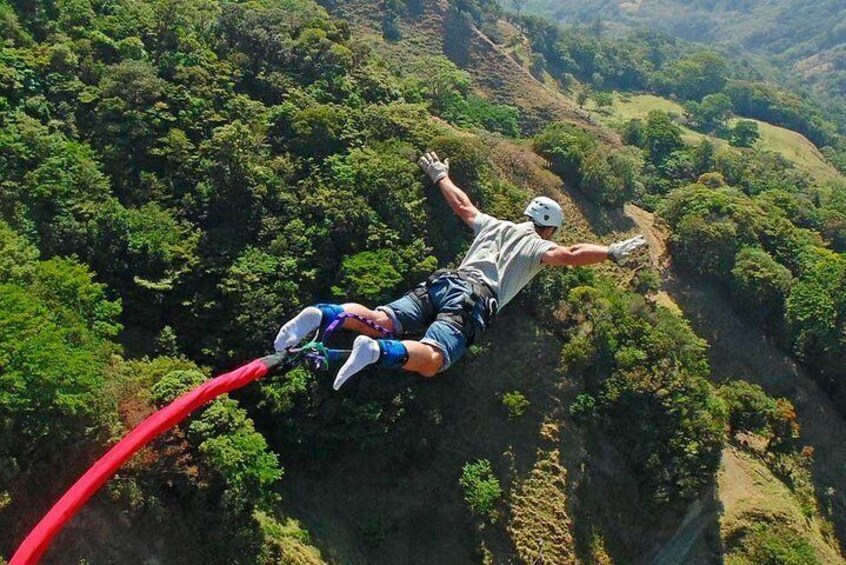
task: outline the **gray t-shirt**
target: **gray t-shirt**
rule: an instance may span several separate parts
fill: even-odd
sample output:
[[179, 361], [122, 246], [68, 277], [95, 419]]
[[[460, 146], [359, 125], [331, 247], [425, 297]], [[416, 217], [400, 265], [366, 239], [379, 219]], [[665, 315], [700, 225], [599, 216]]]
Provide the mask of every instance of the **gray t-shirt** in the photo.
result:
[[500, 308], [506, 305], [540, 271], [542, 255], [556, 246], [553, 242], [543, 239], [538, 235], [532, 222], [526, 222], [518, 224], [497, 219], [489, 215], [480, 213], [476, 217], [473, 227], [476, 237], [458, 269], [477, 273], [496, 293]]

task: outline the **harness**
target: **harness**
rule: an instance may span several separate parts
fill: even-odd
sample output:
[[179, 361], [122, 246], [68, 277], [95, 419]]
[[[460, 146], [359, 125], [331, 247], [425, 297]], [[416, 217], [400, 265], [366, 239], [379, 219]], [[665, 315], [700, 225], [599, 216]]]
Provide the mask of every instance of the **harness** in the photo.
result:
[[465, 282], [470, 286], [471, 292], [465, 299], [459, 311], [438, 312], [438, 318], [453, 321], [462, 328], [473, 322], [473, 314], [478, 303], [482, 302], [483, 325], [488, 328], [492, 325], [498, 309], [498, 303], [495, 292], [484, 280], [470, 272], [459, 270], [441, 269], [436, 271], [417, 287], [411, 291], [411, 295], [420, 302], [425, 311], [433, 308], [429, 294], [430, 288], [444, 279], [456, 278]]

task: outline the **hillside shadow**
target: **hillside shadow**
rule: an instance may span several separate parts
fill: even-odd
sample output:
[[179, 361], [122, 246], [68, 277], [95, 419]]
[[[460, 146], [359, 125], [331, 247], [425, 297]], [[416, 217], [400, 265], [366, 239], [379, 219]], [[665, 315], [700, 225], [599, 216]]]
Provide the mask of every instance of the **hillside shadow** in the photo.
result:
[[787, 398], [794, 404], [801, 429], [800, 442], [814, 449], [812, 473], [816, 497], [821, 509], [831, 506], [830, 518], [834, 524], [841, 551], [846, 550], [846, 433], [846, 424], [829, 398], [804, 371], [759, 328], [747, 322], [736, 313], [730, 304], [712, 284], [670, 272], [664, 288], [682, 310], [696, 333], [707, 340], [710, 345], [707, 354], [712, 372], [712, 378], [717, 384], [734, 379], [742, 379], [760, 386], [771, 396]]
[[597, 432], [591, 432], [586, 439], [586, 456], [583, 463], [583, 477], [576, 486], [577, 491], [570, 509], [576, 526], [574, 533], [576, 551], [581, 563], [618, 563], [674, 565], [680, 563], [721, 563], [723, 551], [719, 533], [722, 506], [715, 494], [717, 490], [717, 476], [700, 498], [686, 504], [651, 506], [649, 501], [641, 498], [637, 482], [627, 468], [623, 455], [612, 447], [608, 438]]
[[[445, 17], [442, 40], [443, 42], [443, 54], [460, 68], [466, 68], [470, 62], [471, 56], [472, 43], [469, 39], [473, 33], [472, 22], [467, 19], [462, 13], [457, 10], [448, 10]], [[464, 41], [456, 41], [455, 38], [469, 38]]]

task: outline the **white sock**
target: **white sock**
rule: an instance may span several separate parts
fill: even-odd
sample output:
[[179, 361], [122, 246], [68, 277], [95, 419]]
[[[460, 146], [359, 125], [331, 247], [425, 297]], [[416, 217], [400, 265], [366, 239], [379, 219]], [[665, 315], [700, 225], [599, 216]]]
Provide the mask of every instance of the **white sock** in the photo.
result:
[[380, 356], [380, 348], [377, 341], [367, 336], [361, 335], [355, 339], [351, 355], [339, 371], [334, 382], [333, 388], [337, 391], [352, 376], [366, 367], [378, 361]]
[[283, 325], [278, 333], [273, 346], [278, 353], [297, 344], [318, 328], [322, 320], [323, 313], [316, 307], [310, 306], [301, 311], [298, 315]]

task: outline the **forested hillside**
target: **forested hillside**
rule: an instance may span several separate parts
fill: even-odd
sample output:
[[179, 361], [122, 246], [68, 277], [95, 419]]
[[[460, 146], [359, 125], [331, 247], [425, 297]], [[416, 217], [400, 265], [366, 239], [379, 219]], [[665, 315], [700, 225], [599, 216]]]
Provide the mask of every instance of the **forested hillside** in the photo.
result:
[[[454, 265], [470, 242], [469, 234], [414, 162], [428, 148], [451, 160], [451, 175], [484, 212], [516, 220], [533, 194], [558, 198], [568, 219], [560, 241], [613, 241], [640, 229], [622, 210], [653, 210], [666, 221], [668, 245], [678, 276], [706, 282], [733, 302], [749, 325], [800, 361], [811, 377], [776, 392], [712, 369], [707, 331], [696, 332], [664, 291], [671, 273], [656, 246], [624, 266], [546, 270], [464, 359], [435, 381], [373, 369], [335, 393], [328, 374], [297, 369], [214, 402], [132, 459], [55, 542], [46, 562], [287, 563], [642, 563], [675, 557], [710, 562], [838, 563], [846, 526], [844, 453], [819, 440], [820, 422], [796, 390], [812, 390], [841, 438], [845, 400], [846, 189], [836, 170], [825, 179], [803, 174], [789, 158], [761, 149], [752, 117], [795, 129], [826, 151], [818, 157], [842, 167], [843, 138], [816, 106], [734, 69], [718, 55], [647, 34], [629, 44], [567, 33], [540, 18], [509, 17], [491, 0], [315, 3], [311, 0], [0, 0], [0, 560], [10, 554], [52, 502], [107, 447], [152, 412], [216, 373], [268, 352], [278, 326], [309, 303], [354, 300], [376, 305], [404, 291], [439, 266]], [[657, 111], [609, 129], [595, 116], [611, 91], [655, 90], [685, 102], [685, 117]], [[739, 502], [729, 491], [754, 473], [768, 496]], [[682, 124], [703, 134], [695, 145], [683, 139]]]
[[592, 0], [585, 2], [563, 2], [555, 0], [520, 0], [506, 3], [509, 8], [520, 8], [565, 23], [593, 24], [598, 21], [612, 29], [640, 28], [661, 31], [689, 41], [723, 47], [734, 56], [751, 58], [755, 65], [754, 72], [759, 76], [777, 75], [789, 85], [815, 93], [823, 103], [836, 106], [841, 116], [846, 99], [846, 6], [836, 0], [805, 2], [798, 0], [782, 0], [771, 2], [702, 0], [698, 1], [654, 0], [623, 2], [616, 0]]

